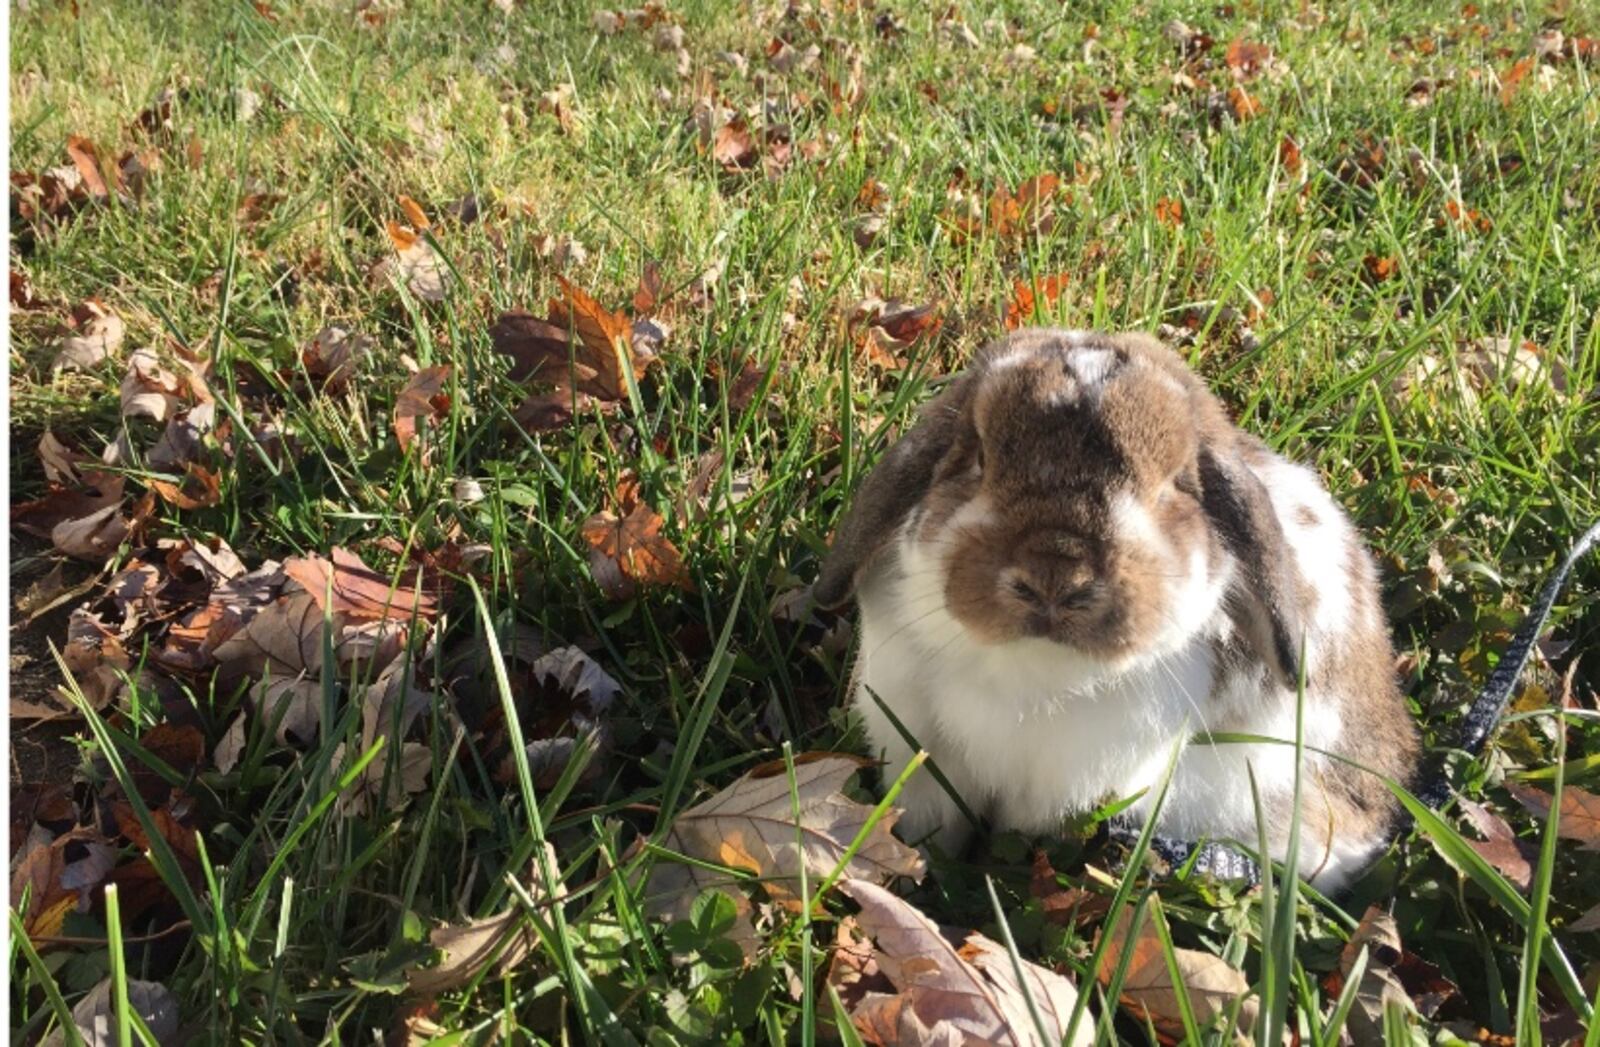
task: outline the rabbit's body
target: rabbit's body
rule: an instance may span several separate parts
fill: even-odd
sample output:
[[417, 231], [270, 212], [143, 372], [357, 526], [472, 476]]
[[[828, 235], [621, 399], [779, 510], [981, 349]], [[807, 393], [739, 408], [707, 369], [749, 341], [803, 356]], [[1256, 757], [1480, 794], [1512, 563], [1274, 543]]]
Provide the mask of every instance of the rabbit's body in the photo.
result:
[[[897, 775], [912, 752], [878, 704], [881, 700], [930, 754], [969, 806], [1001, 827], [1041, 833], [1108, 800], [1148, 790], [1133, 812], [1146, 813], [1175, 749], [1182, 748], [1159, 819], [1164, 833], [1187, 838], [1258, 839], [1247, 765], [1253, 769], [1274, 850], [1282, 853], [1294, 781], [1294, 749], [1286, 745], [1189, 742], [1201, 731], [1295, 738], [1299, 643], [1305, 652], [1304, 741], [1404, 780], [1416, 761], [1416, 736], [1392, 677], [1390, 648], [1370, 560], [1351, 524], [1311, 471], [1287, 462], [1227, 423], [1220, 407], [1174, 356], [1146, 339], [1051, 331], [1023, 333], [990, 350], [886, 460], [884, 485], [927, 485], [906, 511], [864, 521], [888, 528], [850, 575], [862, 613], [853, 692], [873, 745]], [[1385, 840], [1394, 804], [1380, 781], [1309, 751], [1303, 772], [1301, 871], [1328, 887], [1344, 880]], [[970, 829], [966, 818], [931, 775], [919, 774], [902, 796], [904, 834], [956, 850]], [[913, 456], [935, 457], [929, 445], [943, 445], [937, 463], [922, 473]], [[1005, 467], [983, 466], [984, 450], [1008, 456]], [[961, 451], [963, 418], [971, 425], [972, 451]], [[852, 520], [835, 549], [860, 537]]]

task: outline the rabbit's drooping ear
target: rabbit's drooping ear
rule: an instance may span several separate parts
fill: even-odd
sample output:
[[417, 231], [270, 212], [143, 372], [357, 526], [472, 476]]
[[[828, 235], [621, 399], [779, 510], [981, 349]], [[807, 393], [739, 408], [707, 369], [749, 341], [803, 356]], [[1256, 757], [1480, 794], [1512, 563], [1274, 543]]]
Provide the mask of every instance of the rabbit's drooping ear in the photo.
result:
[[1302, 636], [1293, 559], [1265, 486], [1251, 470], [1226, 450], [1218, 452], [1204, 446], [1198, 455], [1203, 508], [1228, 551], [1235, 557], [1240, 569], [1226, 598], [1228, 611], [1235, 626], [1283, 686], [1294, 689], [1299, 686]]
[[852, 599], [858, 578], [929, 489], [938, 465], [963, 425], [962, 414], [973, 378], [965, 375], [956, 379], [944, 392], [924, 408], [916, 425], [891, 446], [850, 498], [849, 508], [838, 529], [812, 591], [818, 605], [832, 610]]

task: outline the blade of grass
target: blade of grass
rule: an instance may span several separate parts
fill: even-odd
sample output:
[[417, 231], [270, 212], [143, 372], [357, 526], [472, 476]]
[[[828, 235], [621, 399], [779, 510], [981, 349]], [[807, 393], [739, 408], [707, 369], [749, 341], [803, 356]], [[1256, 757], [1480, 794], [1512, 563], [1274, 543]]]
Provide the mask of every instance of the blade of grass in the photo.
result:
[[1033, 993], [1030, 981], [1024, 969], [1024, 962], [1017, 948], [1014, 936], [999, 901], [992, 877], [985, 875], [985, 884], [993, 912], [999, 926], [1004, 944], [1033, 1025], [1041, 1045], [1050, 1044], [1052, 1040]]
[[70, 1009], [62, 996], [54, 975], [46, 966], [34, 948], [19, 914], [13, 909], [8, 912], [11, 938], [14, 945], [21, 953], [45, 995], [46, 1002], [54, 1014], [67, 1047], [83, 1047], [83, 1040], [74, 1020]]
[[108, 884], [103, 891], [106, 912], [108, 943], [111, 972], [112, 994], [117, 1042], [120, 1047], [132, 1047], [132, 1027], [125, 954], [123, 947], [119, 894], [117, 884]]

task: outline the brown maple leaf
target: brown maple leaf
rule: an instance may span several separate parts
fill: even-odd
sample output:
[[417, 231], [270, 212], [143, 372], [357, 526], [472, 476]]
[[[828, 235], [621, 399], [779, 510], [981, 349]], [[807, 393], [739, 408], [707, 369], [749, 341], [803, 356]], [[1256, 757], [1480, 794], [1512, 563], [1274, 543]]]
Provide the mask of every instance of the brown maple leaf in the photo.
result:
[[590, 549], [590, 565], [596, 581], [610, 599], [626, 599], [640, 587], [671, 586], [693, 591], [694, 585], [678, 549], [662, 532], [665, 519], [634, 493], [629, 493], [620, 498], [622, 515], [604, 510], [592, 516], [582, 525], [581, 534]]
[[394, 409], [394, 432], [402, 450], [408, 449], [419, 435], [419, 431], [435, 425], [448, 415], [451, 401], [445, 390], [451, 371], [451, 365], [439, 365], [422, 369], [412, 375], [397, 397]]

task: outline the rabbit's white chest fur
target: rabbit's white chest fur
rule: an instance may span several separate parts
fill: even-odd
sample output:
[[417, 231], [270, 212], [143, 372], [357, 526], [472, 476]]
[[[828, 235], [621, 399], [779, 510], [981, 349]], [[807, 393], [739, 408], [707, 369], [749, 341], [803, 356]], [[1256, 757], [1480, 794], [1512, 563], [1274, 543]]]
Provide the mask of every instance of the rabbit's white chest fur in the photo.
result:
[[[1226, 640], [1232, 626], [1218, 608], [1230, 580], [1231, 566], [1206, 563], [1202, 552], [1173, 572], [1175, 615], [1160, 638], [1127, 664], [1109, 664], [1044, 639], [988, 644], [976, 640], [945, 608], [941, 585], [945, 572], [938, 552], [908, 539], [913, 520], [899, 534], [894, 551], [865, 575], [858, 590], [862, 631], [855, 678], [856, 702], [875, 751], [888, 759], [887, 774], [897, 775], [914, 751], [878, 704], [885, 704], [932, 757], [970, 808], [999, 827], [1043, 834], [1105, 801], [1149, 790], [1133, 812], [1146, 812], [1176, 748], [1181, 751], [1159, 819], [1164, 832], [1183, 838], [1256, 839], [1256, 810], [1244, 764], [1249, 762], [1265, 800], [1286, 796], [1294, 780], [1293, 750], [1281, 745], [1185, 745], [1191, 736], [1208, 728], [1293, 739], [1295, 696], [1257, 676], [1242, 677], [1217, 664], [1217, 640]], [[958, 850], [971, 825], [931, 774], [921, 772], [902, 793], [902, 834], [914, 841], [935, 833], [945, 851]], [[1303, 868], [1325, 886], [1338, 882], [1347, 866], [1359, 866], [1371, 846], [1354, 840], [1349, 851], [1331, 839], [1324, 848], [1303, 842]], [[1305, 735], [1308, 746], [1332, 745], [1341, 730], [1335, 704], [1307, 702]], [[1331, 549], [1304, 542], [1292, 552], [1307, 570], [1328, 574]], [[1308, 646], [1328, 636], [1316, 618], [1345, 616], [1349, 609], [1332, 600], [1309, 623]], [[1226, 709], [1227, 723], [1207, 722]]]

